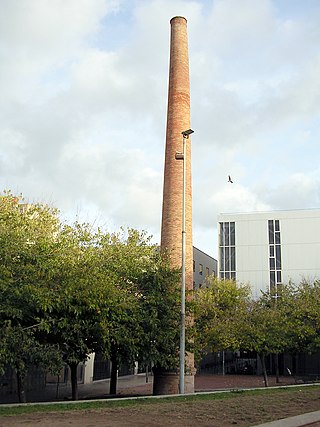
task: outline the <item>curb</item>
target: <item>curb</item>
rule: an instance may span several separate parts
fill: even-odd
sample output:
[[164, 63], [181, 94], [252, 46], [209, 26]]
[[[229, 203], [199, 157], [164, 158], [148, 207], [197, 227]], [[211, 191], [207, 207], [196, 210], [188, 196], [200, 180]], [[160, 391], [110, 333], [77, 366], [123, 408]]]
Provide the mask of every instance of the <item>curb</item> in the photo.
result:
[[316, 422], [320, 421], [320, 411], [315, 411], [313, 412], [307, 413], [300, 415], [288, 418], [257, 425], [254, 427], [300, 427], [307, 426]]
[[[65, 405], [98, 402], [108, 402], [130, 400], [154, 399], [155, 400], [159, 399], [174, 398], [181, 397], [179, 398], [201, 395], [220, 394], [224, 393], [247, 392], [253, 390], [257, 390], [266, 391], [274, 389], [281, 389], [290, 388], [320, 386], [320, 383], [314, 383], [312, 384], [305, 384], [281, 386], [277, 386], [264, 388], [259, 387], [247, 388], [240, 388], [218, 389], [209, 391], [199, 391], [192, 393], [179, 394], [159, 395], [148, 395], [142, 396], [122, 397], [111, 398], [91, 399], [81, 399], [75, 400], [53, 401], [39, 402], [17, 403], [6, 403], [0, 404], [0, 407], [7, 407], [30, 406], [56, 405], [60, 404]], [[265, 424], [254, 426], [255, 427], [265, 427]], [[287, 427], [295, 427], [289, 424], [283, 426]], [[302, 426], [305, 424], [297, 424], [297, 426]], [[315, 413], [319, 413], [320, 418], [320, 411], [316, 411]], [[273, 426], [267, 423], [266, 426]], [[280, 427], [280, 424], [275, 425]], [[275, 422], [282, 421], [280, 420]]]

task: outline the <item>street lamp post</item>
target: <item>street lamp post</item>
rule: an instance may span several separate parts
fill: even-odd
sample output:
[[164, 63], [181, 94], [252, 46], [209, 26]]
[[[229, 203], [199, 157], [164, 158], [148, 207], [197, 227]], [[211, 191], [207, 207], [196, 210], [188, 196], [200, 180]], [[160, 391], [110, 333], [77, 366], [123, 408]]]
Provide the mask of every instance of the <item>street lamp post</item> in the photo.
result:
[[180, 350], [179, 359], [180, 363], [179, 378], [179, 393], [184, 395], [185, 359], [185, 276], [186, 270], [185, 266], [186, 242], [186, 159], [186, 142], [190, 135], [194, 132], [191, 128], [187, 130], [182, 132], [183, 138], [183, 153], [177, 152], [175, 156], [176, 160], [183, 160], [183, 177], [182, 200], [182, 267], [181, 290], [181, 312], [180, 335]]

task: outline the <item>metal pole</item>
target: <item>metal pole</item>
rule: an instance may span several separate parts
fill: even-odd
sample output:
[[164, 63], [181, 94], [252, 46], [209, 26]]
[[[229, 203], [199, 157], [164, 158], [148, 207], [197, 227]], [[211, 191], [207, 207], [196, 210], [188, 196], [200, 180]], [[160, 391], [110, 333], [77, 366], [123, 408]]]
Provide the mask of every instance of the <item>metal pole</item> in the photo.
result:
[[[276, 379], [276, 383], [278, 383], [280, 382], [279, 375], [279, 355], [277, 352], [275, 355], [275, 361]], [[276, 276], [275, 291], [276, 289], [275, 300], [275, 308], [277, 309], [278, 291], [278, 287], [277, 278]]]
[[180, 394], [184, 394], [185, 388], [184, 384], [185, 376], [185, 263], [186, 241], [186, 140], [188, 139], [188, 135], [183, 135], [183, 183], [182, 218], [182, 269], [181, 292], [181, 315], [180, 338], [180, 369], [179, 392]]
[[222, 354], [222, 374], [224, 377], [225, 373], [225, 352], [223, 349]]

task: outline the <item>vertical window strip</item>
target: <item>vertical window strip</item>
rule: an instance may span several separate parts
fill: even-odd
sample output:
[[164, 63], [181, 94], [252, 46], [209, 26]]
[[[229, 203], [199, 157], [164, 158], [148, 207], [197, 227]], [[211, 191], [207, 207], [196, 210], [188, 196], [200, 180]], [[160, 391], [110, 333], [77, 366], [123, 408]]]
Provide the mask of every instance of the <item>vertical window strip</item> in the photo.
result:
[[282, 270], [281, 255], [281, 247], [280, 224], [280, 220], [268, 220], [268, 225], [269, 247], [269, 259], [270, 281], [270, 288], [274, 288], [277, 284], [278, 285], [282, 283], [282, 275], [281, 268]]
[[236, 266], [235, 243], [235, 222], [221, 222], [220, 225], [220, 231], [219, 242], [220, 248], [219, 252], [220, 260], [220, 278], [225, 279], [231, 278], [235, 280], [236, 274]]

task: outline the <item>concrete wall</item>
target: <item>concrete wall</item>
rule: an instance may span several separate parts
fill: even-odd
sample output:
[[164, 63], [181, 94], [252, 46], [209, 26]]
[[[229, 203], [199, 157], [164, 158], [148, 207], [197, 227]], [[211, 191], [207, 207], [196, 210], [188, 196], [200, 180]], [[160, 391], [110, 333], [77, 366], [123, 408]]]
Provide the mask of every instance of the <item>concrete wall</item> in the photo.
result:
[[309, 210], [279, 211], [236, 214], [220, 214], [217, 222], [235, 222], [236, 268], [236, 278], [238, 282], [250, 283], [256, 297], [261, 291], [269, 290], [269, 251], [268, 220], [279, 220], [280, 224], [281, 246], [281, 259], [282, 282], [287, 283], [291, 281], [298, 284], [302, 279], [313, 280], [320, 278], [320, 210], [316, 209]]

